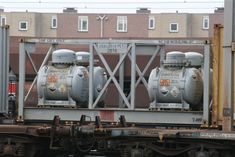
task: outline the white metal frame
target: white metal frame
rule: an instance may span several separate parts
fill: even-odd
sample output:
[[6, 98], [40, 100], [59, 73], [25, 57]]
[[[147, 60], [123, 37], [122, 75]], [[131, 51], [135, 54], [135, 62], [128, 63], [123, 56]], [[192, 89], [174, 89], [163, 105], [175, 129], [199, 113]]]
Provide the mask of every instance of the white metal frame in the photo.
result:
[[[88, 16], [78, 16], [78, 31], [81, 32], [88, 32], [89, 28], [89, 20]], [[83, 22], [86, 22], [87, 24], [87, 28], [83, 28]]]
[[[56, 29], [58, 24], [57, 17], [57, 15], [53, 15], [51, 18], [51, 27], [52, 29]], [[55, 21], [55, 26], [54, 23], [54, 19]]]
[[[27, 31], [28, 29], [28, 21], [19, 21], [19, 30], [22, 31]], [[25, 23], [26, 28], [22, 28], [21, 25], [23, 23]]]
[[[169, 32], [174, 33], [180, 32], [179, 31], [179, 23], [170, 23], [169, 26]], [[176, 30], [172, 30], [172, 26], [171, 28], [172, 25], [176, 25], [177, 29]]]
[[[209, 16], [203, 16], [203, 19], [202, 19], [202, 29], [207, 30], [209, 29]], [[206, 26], [206, 25], [208, 25]], [[207, 24], [206, 24], [207, 23]]]
[[[128, 30], [128, 21], [127, 16], [117, 16], [117, 32], [127, 32]], [[119, 28], [119, 24], [122, 24], [122, 29]]]
[[[154, 16], [150, 16], [149, 18], [149, 22], [148, 29], [153, 30], [155, 29], [155, 23], [156, 25], [155, 21], [155, 17]], [[151, 20], [153, 22], [153, 26], [151, 26]]]
[[[210, 45], [208, 44], [204, 45], [204, 41], [198, 40], [166, 41], [168, 40], [148, 40], [144, 41], [134, 40], [87, 40], [65, 39], [29, 39], [20, 43], [20, 48], [19, 83], [19, 98], [18, 119], [23, 120], [34, 120], [38, 119], [47, 120], [51, 120], [53, 116], [58, 114], [66, 120], [78, 120], [82, 114], [88, 114], [93, 120], [96, 115], [102, 115], [103, 112], [111, 113], [113, 117], [108, 121], [115, 121], [119, 115], [125, 115], [127, 120], [131, 122], [150, 123], [168, 123], [181, 124], [209, 124], [209, 92], [209, 72], [208, 68], [210, 64]], [[89, 101], [87, 109], [70, 109], [62, 108], [58, 109], [52, 108], [46, 108], [42, 109], [36, 108], [30, 108], [24, 107], [24, 102], [27, 98], [28, 94], [24, 97], [25, 67], [25, 61], [26, 55], [30, 60], [29, 52], [34, 50], [32, 48], [35, 43], [46, 44], [53, 44], [46, 55], [42, 65], [40, 66], [42, 67], [57, 44], [68, 45], [89, 45], [90, 59], [89, 71], [93, 71], [94, 65], [94, 55], [97, 54], [110, 76], [108, 80], [97, 99], [93, 102], [93, 94], [92, 90], [89, 90]], [[160, 54], [161, 58], [164, 57], [164, 44], [161, 43], [165, 43], [169, 45], [197, 45], [204, 46], [205, 50], [205, 56], [204, 65], [205, 69], [204, 78], [204, 83], [208, 86], [204, 86], [204, 100], [203, 111], [182, 112], [176, 111], [159, 111], [161, 112], [154, 111], [150, 111], [147, 109], [141, 109], [135, 108], [135, 89], [141, 80], [147, 89], [147, 82], [144, 77], [144, 75], [152, 61], [154, 60], [155, 56]], [[111, 81], [113, 81], [120, 94], [120, 98], [124, 100], [124, 105], [128, 108], [96, 108], [97, 102]], [[130, 95], [126, 96], [124, 95], [123, 90], [122, 83], [118, 83], [116, 78], [114, 76], [118, 69], [123, 69], [123, 62], [126, 57], [131, 59], [131, 87]], [[113, 53], [116, 47], [115, 51], [120, 54], [120, 59], [113, 71], [111, 70], [102, 53]], [[136, 62], [136, 55], [140, 51], [152, 56], [143, 71], [141, 72]], [[89, 72], [89, 87], [93, 87], [93, 72]], [[45, 117], [39, 116], [38, 113], [45, 114]], [[136, 81], [136, 71], [139, 77]], [[36, 81], [36, 77], [33, 82], [34, 84]], [[36, 73], [38, 69], [34, 68]], [[119, 70], [123, 72], [120, 72], [124, 75], [123, 71]], [[31, 85], [30, 90], [31, 89], [33, 85]], [[34, 67], [33, 62], [32, 65]]]
[[8, 112], [8, 84], [9, 80], [8, 76], [9, 70], [9, 31], [8, 26], [5, 26], [1, 27], [0, 25], [0, 113], [5, 114], [9, 113]]

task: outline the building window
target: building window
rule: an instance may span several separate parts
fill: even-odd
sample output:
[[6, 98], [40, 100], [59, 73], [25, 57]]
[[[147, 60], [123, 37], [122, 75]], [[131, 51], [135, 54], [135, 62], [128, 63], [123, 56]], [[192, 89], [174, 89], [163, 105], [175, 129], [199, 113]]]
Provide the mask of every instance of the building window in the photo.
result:
[[28, 22], [26, 21], [20, 21], [19, 24], [19, 30], [23, 31], [28, 30]]
[[179, 28], [178, 27], [178, 23], [170, 23], [170, 26], [169, 31], [172, 32], [178, 32]]
[[51, 27], [52, 29], [56, 29], [57, 27], [57, 16], [52, 16], [51, 21]]
[[88, 16], [79, 16], [78, 19], [78, 31], [85, 32], [89, 31], [88, 30]]
[[1, 27], [2, 26], [6, 25], [6, 16], [2, 16], [4, 15], [0, 16], [1, 21], [0, 22]]
[[203, 29], [209, 29], [209, 16], [204, 16], [203, 19]]
[[153, 17], [149, 17], [149, 29], [155, 29], [155, 18]]
[[127, 32], [127, 16], [118, 16], [117, 19], [117, 32]]

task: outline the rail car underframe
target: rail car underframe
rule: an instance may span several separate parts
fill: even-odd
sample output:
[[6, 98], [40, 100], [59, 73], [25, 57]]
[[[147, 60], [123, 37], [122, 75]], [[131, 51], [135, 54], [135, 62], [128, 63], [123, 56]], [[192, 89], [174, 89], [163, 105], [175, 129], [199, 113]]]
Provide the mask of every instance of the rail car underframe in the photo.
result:
[[[65, 151], [66, 146], [62, 143], [58, 145], [54, 144], [54, 138], [58, 143], [58, 139], [63, 138], [60, 140], [69, 139], [76, 139], [78, 141], [68, 140], [72, 142], [78, 142], [81, 137], [87, 136], [86, 141], [88, 140], [97, 142], [97, 146], [91, 147], [99, 153], [104, 153], [109, 151], [118, 153], [120, 148], [113, 150], [117, 145], [126, 147], [126, 148], [135, 146], [137, 151], [141, 151], [144, 147], [152, 149], [155, 151], [162, 154], [173, 153], [177, 154], [186, 152], [191, 150], [206, 149], [212, 151], [215, 149], [218, 151], [223, 150], [232, 151], [235, 145], [235, 133], [234, 131], [226, 133], [222, 131], [210, 129], [183, 129], [153, 128], [128, 126], [124, 127], [119, 124], [109, 124], [109, 127], [98, 127], [94, 124], [88, 123], [83, 126], [81, 123], [68, 125], [58, 124], [48, 125], [50, 124], [24, 125], [0, 125], [0, 138], [1, 140], [0, 145], [5, 149], [0, 154], [11, 155], [17, 154], [13, 148], [17, 146], [19, 148], [24, 147], [33, 154], [35, 150], [30, 150], [26, 148], [29, 146], [43, 146], [61, 152]], [[162, 150], [161, 147], [165, 143], [173, 143], [177, 143], [186, 144], [180, 149], [175, 150], [171, 149]], [[102, 147], [105, 142], [110, 144], [108, 146]], [[87, 150], [87, 152], [82, 152], [89, 154], [91, 150]], [[98, 147], [100, 143], [101, 147]], [[9, 150], [4, 148], [10, 148]]]
[[[158, 137], [163, 136], [163, 138], [172, 138], [183, 139], [187, 138], [194, 139], [204, 139], [211, 140], [209, 139], [219, 140], [223, 140], [234, 141], [235, 139], [235, 131], [230, 132], [226, 132], [216, 129], [186, 129], [188, 128], [182, 129], [153, 128], [143, 127], [121, 127], [117, 125], [116, 128], [113, 124], [113, 127], [107, 128], [97, 128], [93, 129], [94, 133], [106, 132], [110, 132], [110, 133], [114, 132], [117, 134], [113, 134], [108, 137], [121, 137], [125, 136], [132, 137]], [[52, 130], [53, 125], [45, 124], [40, 123], [42, 124], [26, 125], [7, 125], [0, 125], [0, 135], [23, 135], [27, 135], [37, 137], [50, 137], [46, 135], [48, 134], [50, 130]], [[87, 130], [83, 132], [84, 134], [90, 131], [90, 130], [86, 128], [93, 128], [91, 127], [86, 127], [89, 126], [93, 126], [89, 124], [88, 125], [80, 126], [80, 127], [82, 131], [83, 127]], [[63, 129], [67, 129], [67, 130], [72, 128], [72, 125], [61, 125], [60, 128]]]

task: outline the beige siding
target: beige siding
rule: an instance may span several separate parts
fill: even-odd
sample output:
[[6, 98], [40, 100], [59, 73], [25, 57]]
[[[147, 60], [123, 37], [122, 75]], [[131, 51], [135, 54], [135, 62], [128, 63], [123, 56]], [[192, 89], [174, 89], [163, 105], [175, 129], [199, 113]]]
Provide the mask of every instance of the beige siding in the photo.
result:
[[[39, 36], [44, 37], [57, 37], [58, 22], [58, 18], [57, 14], [53, 14], [46, 13], [42, 14], [41, 15], [41, 25], [39, 23], [40, 28], [41, 27], [41, 31]], [[57, 29], [55, 28], [52, 29], [51, 26], [51, 20], [52, 16], [57, 16]]]
[[209, 33], [209, 30], [203, 29], [203, 17], [206, 16], [210, 16], [207, 14], [192, 14], [192, 37], [208, 37]]
[[[202, 22], [203, 16], [208, 16], [208, 14], [189, 14], [173, 13], [171, 14], [153, 14], [149, 15], [150, 17], [154, 16], [155, 17], [156, 25], [154, 30], [149, 30], [149, 37], [156, 38], [175, 37], [181, 37], [185, 38], [196, 37], [208, 37], [209, 33], [209, 30], [203, 30], [202, 27]], [[169, 31], [169, 27], [170, 23], [178, 23], [179, 31], [173, 33]]]
[[[167, 14], [163, 13], [165, 14], [153, 14], [150, 16], [154, 16], [156, 21], [156, 28], [153, 30], [149, 30], [149, 37], [153, 37], [156, 38], [161, 37], [159, 38], [170, 37], [187, 37], [187, 23], [188, 17], [187, 19], [187, 14], [179, 14], [171, 13]], [[178, 32], [170, 32], [169, 30], [170, 23], [178, 23]]]
[[[10, 13], [7, 13], [7, 24], [11, 25], [10, 26], [10, 36], [20, 36], [35, 37], [36, 35], [36, 15], [37, 13], [18, 12], [14, 12]], [[27, 21], [28, 23], [28, 30], [23, 31], [19, 30], [19, 22], [22, 21]]]
[[[48, 13], [33, 13], [19, 12], [15, 12], [7, 13], [5, 12], [0, 14], [6, 16], [7, 20], [7, 24], [10, 25], [10, 36], [18, 36], [37, 37], [57, 37], [57, 29], [52, 29], [51, 26], [51, 18], [52, 16], [56, 16], [56, 14]], [[28, 29], [27, 31], [23, 31], [19, 30], [19, 22], [22, 21], [28, 21]]]
[[149, 35], [147, 36], [152, 37], [161, 37], [161, 15], [159, 14], [152, 14], [148, 16], [150, 17], [154, 17], [155, 19], [155, 29], [150, 30], [150, 28], [148, 32]]

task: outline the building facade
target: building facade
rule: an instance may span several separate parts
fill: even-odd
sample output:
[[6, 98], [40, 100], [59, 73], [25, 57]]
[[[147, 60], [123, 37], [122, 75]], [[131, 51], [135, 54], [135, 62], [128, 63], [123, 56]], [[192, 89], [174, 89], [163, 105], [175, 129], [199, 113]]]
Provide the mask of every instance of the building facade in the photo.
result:
[[223, 9], [220, 9], [211, 14], [202, 13], [198, 14], [184, 13], [169, 13], [153, 14], [145, 10], [143, 11], [139, 10], [134, 14], [87, 14], [77, 13], [76, 10], [70, 8], [61, 13], [44, 13], [22, 12], [0, 12], [1, 20], [1, 25], [5, 24], [10, 25], [10, 36], [42, 37], [63, 38], [202, 38], [213, 37], [213, 28], [214, 24], [223, 24]]

